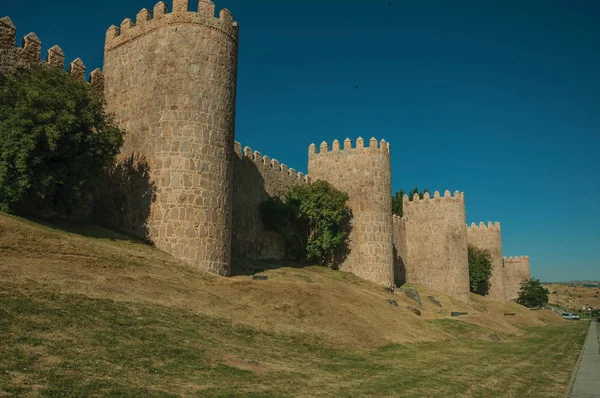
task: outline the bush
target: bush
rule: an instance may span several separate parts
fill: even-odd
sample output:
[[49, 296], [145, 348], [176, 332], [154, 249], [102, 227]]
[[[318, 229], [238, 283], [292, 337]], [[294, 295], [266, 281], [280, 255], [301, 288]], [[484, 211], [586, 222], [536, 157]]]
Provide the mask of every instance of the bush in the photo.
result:
[[470, 283], [470, 291], [477, 294], [486, 295], [489, 290], [489, 282], [492, 272], [492, 257], [489, 251], [478, 248], [472, 245], [468, 245], [468, 252], [469, 273]]
[[22, 208], [24, 201], [36, 208], [71, 213], [92, 190], [105, 167], [112, 164], [123, 141], [123, 133], [105, 113], [102, 94], [94, 92], [89, 85], [83, 84], [64, 71], [42, 65], [31, 69], [21, 69], [6, 77], [0, 88], [0, 211], [15, 211], [16, 207]]
[[520, 287], [520, 290], [517, 301], [518, 303], [527, 307], [537, 307], [542, 306], [548, 303], [549, 290], [542, 286], [541, 282], [537, 279], [533, 278], [529, 280], [522, 283]]
[[277, 232], [285, 239], [292, 254], [312, 261], [335, 268], [342, 262], [347, 250], [347, 239], [350, 229], [351, 210], [347, 205], [348, 195], [324, 181], [318, 181], [310, 185], [297, 185], [281, 199], [277, 197], [272, 198], [262, 203], [261, 208], [263, 223], [266, 229]]

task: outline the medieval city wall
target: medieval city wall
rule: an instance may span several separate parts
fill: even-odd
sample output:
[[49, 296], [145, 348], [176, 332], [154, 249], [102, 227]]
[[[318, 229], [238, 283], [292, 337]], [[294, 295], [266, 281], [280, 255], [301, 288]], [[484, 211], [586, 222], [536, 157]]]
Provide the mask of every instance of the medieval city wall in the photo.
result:
[[487, 226], [481, 221], [479, 225], [472, 223], [470, 227], [467, 227], [467, 236], [468, 244], [472, 245], [480, 249], [488, 250], [492, 258], [492, 273], [489, 282], [489, 288], [487, 296], [495, 300], [501, 301], [505, 301], [504, 276], [502, 248], [501, 230], [500, 223], [496, 223], [488, 222]]
[[152, 13], [144, 8], [136, 15], [135, 22], [128, 18], [122, 21], [119, 27], [111, 26], [106, 33], [104, 62], [105, 94], [108, 110], [116, 115], [116, 123], [128, 133], [120, 155], [124, 158], [132, 156], [147, 164], [153, 190], [146, 237], [159, 248], [191, 264], [221, 275], [230, 274], [232, 206], [232, 182], [238, 42], [238, 26], [227, 9], [221, 10], [218, 18], [214, 16], [215, 6], [211, 1], [199, 1], [198, 12], [188, 12], [188, 0], [174, 0], [171, 13], [164, 2], [157, 3]]
[[397, 285], [399, 286], [406, 283], [406, 271], [407, 251], [406, 228], [405, 219], [396, 215], [392, 215], [393, 227], [393, 242], [394, 264], [394, 279]]
[[234, 255], [244, 258], [261, 259], [283, 259], [287, 257], [285, 242], [281, 236], [275, 232], [264, 230], [260, 208], [261, 203], [273, 196], [281, 196], [297, 184], [309, 184], [309, 177], [282, 163], [248, 147], [244, 147], [239, 143], [235, 141], [234, 149], [235, 153], [233, 167], [233, 202], [232, 251]]
[[[56, 45], [48, 49], [45, 61], [41, 57], [42, 43], [35, 33], [31, 32], [23, 37], [21, 47], [16, 46], [16, 36], [17, 30], [9, 17], [0, 18], [0, 77], [18, 68], [26, 68], [40, 64], [44, 64], [64, 70], [65, 55], [60, 47]], [[83, 82], [85, 78], [86, 67], [79, 57], [70, 63], [70, 73], [79, 80]], [[90, 73], [90, 83], [96, 88], [101, 91], [103, 87], [103, 75], [99, 68]]]
[[470, 301], [466, 218], [465, 209], [464, 194], [456, 191], [453, 198], [448, 190], [442, 198], [437, 190], [432, 199], [427, 192], [422, 200], [417, 193], [411, 202], [406, 195], [403, 199], [407, 253], [406, 270], [406, 282], [427, 286], [466, 302]]
[[529, 256], [518, 256], [512, 257], [504, 257], [504, 279], [505, 295], [507, 300], [512, 301], [518, 298], [521, 283], [530, 279], [530, 265]]
[[309, 160], [308, 173], [313, 181], [325, 180], [336, 188], [349, 194], [349, 205], [353, 214], [349, 239], [349, 254], [339, 268], [368, 280], [387, 286], [393, 284], [393, 256], [392, 231], [390, 149], [384, 139], [379, 144], [375, 138], [371, 138], [368, 147], [364, 146], [364, 139], [358, 138], [354, 149], [350, 140], [346, 139], [342, 149], [338, 140], [334, 141], [331, 150], [326, 142], [321, 143], [319, 153], [313, 143], [309, 148]]

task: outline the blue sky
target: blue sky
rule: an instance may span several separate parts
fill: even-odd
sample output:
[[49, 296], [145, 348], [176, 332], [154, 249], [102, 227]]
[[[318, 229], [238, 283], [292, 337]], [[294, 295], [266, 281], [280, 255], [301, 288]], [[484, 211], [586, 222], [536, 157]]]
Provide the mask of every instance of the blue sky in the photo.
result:
[[[241, 25], [236, 140], [299, 170], [306, 171], [308, 144], [347, 138], [384, 138], [392, 144], [393, 188], [465, 191], [468, 222], [501, 221], [505, 256], [530, 254], [533, 276], [546, 280], [600, 279], [600, 22], [600, 2], [596, 0], [465, 1], [422, 0], [377, 0], [217, 0], [217, 9], [227, 7]], [[152, 9], [154, 2], [143, 0], [107, 0], [95, 2], [29, 0], [2, 2], [0, 14], [10, 16], [18, 29], [18, 39], [34, 30], [43, 42], [43, 51], [58, 43], [69, 61], [80, 56], [90, 71], [102, 65], [105, 29], [144, 8]]]

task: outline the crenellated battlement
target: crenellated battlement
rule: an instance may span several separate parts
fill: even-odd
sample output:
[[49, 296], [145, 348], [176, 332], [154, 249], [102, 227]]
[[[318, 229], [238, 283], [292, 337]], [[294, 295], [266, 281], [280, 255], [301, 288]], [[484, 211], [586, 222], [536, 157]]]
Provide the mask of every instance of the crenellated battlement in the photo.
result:
[[105, 41], [105, 51], [107, 52], [147, 34], [157, 29], [168, 26], [193, 25], [202, 25], [219, 32], [232, 41], [237, 43], [239, 28], [238, 23], [233, 21], [233, 17], [229, 10], [223, 9], [219, 12], [219, 16], [215, 18], [215, 6], [213, 2], [208, 0], [199, 0], [198, 5], [198, 12], [188, 12], [189, 0], [173, 0], [173, 10], [169, 12], [167, 4], [161, 1], [155, 5], [152, 12], [144, 8], [136, 15], [135, 22], [126, 17], [118, 27], [113, 25], [107, 29]]
[[272, 169], [295, 180], [308, 184], [311, 182], [309, 175], [297, 171], [293, 168], [291, 168], [275, 159], [265, 155], [258, 151], [254, 151], [248, 146], [242, 148], [241, 143], [235, 141], [234, 146], [234, 151], [237, 156], [248, 158], [260, 167], [266, 169]]
[[330, 153], [338, 153], [377, 152], [389, 154], [390, 150], [390, 145], [383, 138], [379, 143], [375, 137], [373, 137], [368, 141], [368, 146], [365, 146], [365, 140], [360, 136], [356, 141], [354, 148], [352, 145], [352, 141], [348, 138], [344, 140], [342, 149], [340, 142], [336, 139], [333, 142], [330, 148], [328, 143], [324, 141], [320, 144], [318, 152], [317, 147], [313, 142], [309, 147], [309, 156], [314, 155], [318, 155]]
[[469, 227], [469, 225], [466, 227], [470, 230], [472, 229], [475, 230], [492, 230], [499, 231], [500, 229], [500, 223], [498, 222], [493, 222], [489, 221], [486, 226], [486, 224], [482, 222], [478, 223], [477, 225], [474, 221]]
[[464, 192], [459, 192], [458, 190], [454, 192], [454, 196], [452, 196], [450, 190], [445, 190], [443, 198], [438, 190], [434, 192], [433, 199], [430, 195], [429, 192], [425, 192], [422, 200], [418, 194], [414, 194], [412, 200], [413, 201], [409, 200], [408, 194], [403, 196], [403, 204], [416, 203], [426, 203], [431, 201], [440, 200], [451, 200], [459, 202], [464, 202]]
[[503, 257], [504, 261], [509, 263], [524, 262], [529, 261], [529, 256], [525, 255], [527, 256], [517, 256]]
[[[47, 50], [46, 58], [42, 59], [41, 55], [42, 43], [36, 34], [32, 32], [24, 36], [20, 47], [16, 45], [16, 36], [17, 30], [10, 18], [7, 16], [0, 19], [0, 50], [2, 53], [0, 60], [0, 75], [5, 74], [16, 68], [23, 67], [30, 67], [36, 64], [44, 64], [64, 70], [65, 56], [61, 48], [57, 44]], [[82, 82], [85, 80], [85, 74], [86, 68], [83, 62], [80, 58], [76, 58], [70, 65], [69, 72]], [[99, 88], [103, 87], [104, 78], [100, 69], [97, 69], [91, 73], [89, 82], [95, 88]]]

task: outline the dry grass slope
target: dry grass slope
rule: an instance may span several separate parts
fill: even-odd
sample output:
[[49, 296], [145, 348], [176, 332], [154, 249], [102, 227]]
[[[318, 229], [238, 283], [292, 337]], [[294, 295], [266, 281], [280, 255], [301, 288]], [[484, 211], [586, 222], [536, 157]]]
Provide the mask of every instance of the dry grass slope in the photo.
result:
[[[431, 290], [417, 286], [424, 305], [418, 304], [399, 291], [392, 295], [384, 289], [346, 273], [292, 263], [236, 261], [237, 277], [221, 278], [206, 274], [132, 238], [97, 227], [63, 223], [44, 225], [0, 213], [0, 395], [67, 396], [373, 396], [561, 396], [585, 334], [585, 325], [564, 321], [549, 312], [531, 311], [515, 304], [499, 303], [474, 295], [472, 304], [465, 304]], [[470, 313], [457, 319], [449, 317], [451, 310]], [[494, 332], [503, 340], [495, 343], [488, 338]], [[413, 314], [406, 306], [420, 309], [422, 317]], [[268, 280], [252, 280], [252, 274], [267, 276]], [[443, 307], [436, 306], [427, 296], [434, 296]], [[397, 301], [398, 307], [387, 302], [389, 298]], [[503, 316], [508, 311], [517, 316]]]

